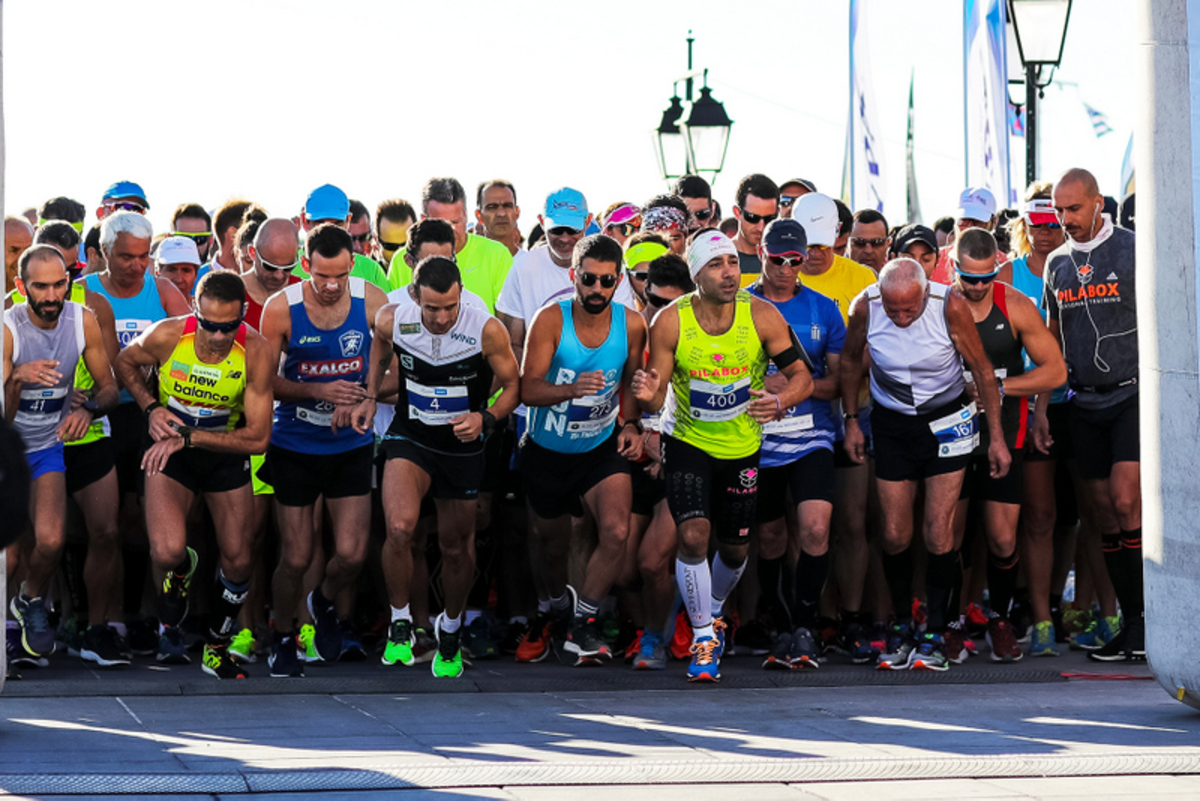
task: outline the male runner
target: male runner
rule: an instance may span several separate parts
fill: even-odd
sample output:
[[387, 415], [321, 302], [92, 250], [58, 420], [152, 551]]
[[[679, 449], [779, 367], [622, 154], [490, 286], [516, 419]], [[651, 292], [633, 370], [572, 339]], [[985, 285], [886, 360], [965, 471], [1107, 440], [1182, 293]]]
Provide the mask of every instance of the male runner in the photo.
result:
[[[599, 607], [621, 571], [629, 534], [632, 497], [629, 460], [640, 457], [643, 429], [637, 404], [630, 392], [622, 392], [642, 364], [646, 343], [646, 326], [641, 317], [612, 302], [624, 274], [622, 247], [612, 238], [599, 234], [583, 238], [573, 249], [571, 275], [574, 297], [544, 306], [535, 314], [526, 340], [520, 393], [529, 410], [528, 435], [522, 444], [521, 465], [535, 535], [543, 541], [533, 553], [544, 561], [535, 571], [547, 577], [552, 614], [573, 616], [562, 650], [574, 665], [592, 664], [612, 656], [595, 623]], [[567, 573], [572, 511], [579, 517], [580, 501], [596, 522], [599, 543], [588, 560], [580, 593], [570, 603]], [[618, 427], [618, 413], [624, 422]]]
[[[227, 270], [206, 273], [197, 286], [196, 312], [185, 318], [170, 318], [153, 325], [123, 350], [117, 361], [118, 373], [145, 415], [153, 443], [143, 456], [147, 525], [156, 580], [160, 621], [163, 630], [179, 627], [188, 611], [190, 584], [198, 561], [196, 552], [186, 546], [188, 514], [197, 495], [202, 495], [214, 522], [220, 559], [202, 664], [203, 671], [221, 680], [248, 676], [227, 651], [249, 585], [253, 508], [249, 456], [265, 450], [271, 431], [273, 361], [265, 340], [242, 321], [246, 294], [241, 278]], [[157, 398], [142, 379], [144, 370], [157, 371]]]
[[[519, 404], [519, 373], [505, 327], [483, 309], [461, 305], [462, 279], [452, 258], [432, 255], [418, 263], [414, 275], [415, 302], [384, 305], [374, 321], [379, 360], [372, 364], [368, 378], [368, 397], [375, 397], [394, 355], [399, 357], [397, 412], [384, 439], [385, 466], [382, 493], [388, 536], [383, 549], [384, 570], [394, 617], [386, 646], [394, 663], [413, 665], [415, 634], [409, 604], [409, 587], [413, 570], [412, 540], [420, 514], [420, 499], [431, 492], [436, 505], [445, 610], [433, 624], [438, 646], [431, 665], [434, 677], [458, 677], [464, 669], [460, 640], [462, 617], [475, 572], [474, 536], [477, 500], [485, 466], [485, 441], [497, 422]], [[487, 404], [495, 377], [501, 388], [492, 405]]]
[[[751, 527], [754, 520], [762, 423], [781, 418], [784, 412], [812, 394], [812, 381], [787, 322], [772, 305], [740, 290], [742, 275], [734, 242], [716, 231], [699, 233], [688, 248], [688, 265], [698, 289], [662, 310], [652, 324], [648, 368], [635, 374], [631, 388], [644, 411], [662, 413], [663, 461], [669, 506], [678, 528], [677, 581], [693, 630], [692, 660], [687, 672], [689, 681], [717, 681], [724, 643], [722, 607], [744, 570]], [[762, 381], [770, 360], [789, 381], [779, 394], [765, 392]], [[707, 561], [710, 534], [718, 539], [718, 551], [710, 571]]]
[[[975, 376], [979, 399], [986, 408], [1001, 408], [999, 389], [965, 300], [946, 285], [929, 282], [919, 262], [904, 257], [888, 263], [881, 272], [879, 284], [867, 288], [853, 301], [840, 372], [847, 455], [860, 464], [866, 460], [866, 442], [858, 421], [858, 388], [862, 375], [865, 349], [870, 348], [873, 444], [884, 526], [883, 565], [896, 619], [878, 663], [880, 669], [946, 670], [948, 666], [942, 639], [963, 578], [958, 550], [954, 550], [952, 520], [967, 463], [978, 442], [976, 406], [965, 394], [962, 361]], [[924, 539], [928, 553], [928, 626], [918, 645], [911, 622], [913, 557], [910, 548], [919, 480], [924, 486]], [[987, 418], [991, 436], [988, 454], [991, 478], [1000, 479], [1007, 473], [1011, 459], [998, 414]]]
[[[61, 252], [51, 245], [35, 245], [26, 250], [18, 261], [17, 290], [29, 300], [6, 312], [3, 334], [3, 367], [6, 415], [23, 438], [32, 480], [31, 506], [32, 534], [19, 549], [25, 577], [12, 598], [10, 609], [21, 630], [21, 645], [36, 659], [53, 653], [55, 641], [43, 595], [57, 566], [65, 535], [66, 491], [63, 442], [81, 438], [95, 419], [117, 405], [118, 391], [95, 314], [69, 299], [70, 281]], [[82, 359], [91, 373], [96, 387], [93, 397], [77, 408], [71, 403], [76, 365]], [[124, 658], [113, 652], [109, 658], [114, 665]]]
[[323, 582], [308, 595], [307, 603], [316, 625], [315, 647], [322, 660], [333, 663], [340, 655], [342, 636], [332, 598], [355, 579], [364, 560], [369, 532], [373, 442], [371, 427], [374, 401], [366, 396], [367, 357], [372, 346], [371, 322], [387, 298], [375, 285], [349, 276], [354, 262], [353, 243], [348, 232], [337, 224], [322, 224], [310, 230], [301, 263], [309, 278], [272, 296], [263, 311], [261, 332], [272, 348], [272, 365], [284, 360], [272, 383], [278, 403], [262, 478], [274, 486], [282, 554], [273, 579], [274, 641], [269, 661], [272, 677], [303, 676], [303, 669], [296, 654], [294, 613], [302, 593], [301, 582], [311, 563], [315, 544], [314, 507], [322, 495], [333, 524], [334, 553], [327, 565]]

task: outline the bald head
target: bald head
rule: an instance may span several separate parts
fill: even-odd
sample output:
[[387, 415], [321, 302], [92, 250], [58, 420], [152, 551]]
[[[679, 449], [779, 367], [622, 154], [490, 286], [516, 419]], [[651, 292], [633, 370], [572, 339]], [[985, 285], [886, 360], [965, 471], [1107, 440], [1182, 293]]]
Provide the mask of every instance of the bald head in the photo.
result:
[[297, 227], [289, 220], [284, 218], [269, 218], [261, 224], [253, 242], [255, 248], [262, 257], [273, 263], [292, 263], [299, 248], [299, 240]]
[[1056, 187], [1080, 183], [1085, 197], [1090, 198], [1100, 197], [1100, 191], [1094, 175], [1084, 168], [1072, 168], [1063, 173], [1056, 183]]
[[4, 238], [5, 262], [7, 286], [11, 287], [18, 270], [18, 261], [23, 253], [31, 246], [33, 238], [33, 229], [25, 219], [18, 217], [6, 217], [4, 221]]
[[890, 295], [898, 295], [905, 294], [915, 291], [923, 292], [927, 284], [927, 279], [924, 269], [916, 260], [909, 258], [898, 258], [887, 263], [880, 272], [879, 279], [881, 292]]

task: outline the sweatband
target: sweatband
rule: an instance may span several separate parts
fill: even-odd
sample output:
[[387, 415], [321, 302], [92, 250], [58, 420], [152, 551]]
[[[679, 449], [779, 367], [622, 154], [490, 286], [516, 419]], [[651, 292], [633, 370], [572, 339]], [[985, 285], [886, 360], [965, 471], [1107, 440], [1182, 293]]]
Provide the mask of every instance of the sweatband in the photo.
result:
[[703, 267], [715, 258], [726, 255], [732, 255], [737, 257], [738, 253], [733, 241], [718, 231], [712, 231], [696, 236], [689, 247], [687, 253], [687, 260], [692, 279], [696, 277]]
[[627, 250], [624, 257], [626, 266], [632, 270], [637, 265], [649, 262], [669, 252], [668, 248], [656, 242], [646, 241], [634, 245]]

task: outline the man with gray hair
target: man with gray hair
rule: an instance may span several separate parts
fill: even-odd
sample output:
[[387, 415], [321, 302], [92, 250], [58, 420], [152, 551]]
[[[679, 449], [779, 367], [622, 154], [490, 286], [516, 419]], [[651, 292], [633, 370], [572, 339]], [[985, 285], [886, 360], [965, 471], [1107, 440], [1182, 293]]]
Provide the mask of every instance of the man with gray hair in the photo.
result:
[[[421, 219], [431, 218], [444, 220], [453, 226], [456, 239], [455, 260], [460, 270], [463, 286], [485, 300], [490, 313], [495, 313], [497, 299], [513, 264], [513, 258], [507, 247], [499, 242], [469, 233], [467, 227], [466, 195], [462, 186], [454, 177], [431, 178], [422, 189], [421, 202]], [[388, 273], [391, 290], [412, 284], [412, 270], [404, 259], [405, 250], [398, 250], [393, 257]]]
[[[878, 489], [884, 523], [883, 566], [896, 617], [878, 668], [946, 671], [948, 664], [941, 635], [958, 606], [955, 596], [961, 586], [962, 565], [953, 544], [952, 518], [970, 456], [978, 442], [977, 407], [965, 394], [963, 362], [975, 376], [979, 399], [986, 408], [999, 409], [1001, 394], [965, 298], [947, 286], [929, 282], [920, 263], [905, 257], [890, 262], [881, 270], [879, 283], [864, 290], [852, 302], [840, 369], [846, 450], [851, 459], [861, 464], [866, 458], [866, 442], [858, 423], [858, 388], [864, 365], [864, 351], [870, 350], [871, 423]], [[923, 535], [928, 553], [928, 627], [918, 640], [911, 619], [913, 510], [919, 480], [925, 488]], [[990, 415], [988, 458], [993, 479], [1006, 475], [1011, 461], [999, 415]]]

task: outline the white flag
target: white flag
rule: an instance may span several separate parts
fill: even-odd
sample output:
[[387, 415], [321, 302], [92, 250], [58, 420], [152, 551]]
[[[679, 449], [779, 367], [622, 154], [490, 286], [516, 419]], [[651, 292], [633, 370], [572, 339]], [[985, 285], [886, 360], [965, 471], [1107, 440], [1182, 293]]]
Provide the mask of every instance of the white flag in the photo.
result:
[[999, 0], [964, 0], [964, 74], [966, 186], [988, 187], [1002, 207], [1015, 202], [1015, 194], [1010, 190], [1007, 102], [1006, 39], [1004, 3]]
[[884, 179], [886, 172], [884, 168], [881, 136], [876, 115], [868, 54], [868, 42], [865, 33], [863, 7], [867, 0], [850, 0], [850, 50], [851, 110], [848, 137], [850, 148], [850, 168], [851, 210], [870, 208], [883, 213], [886, 193]]

